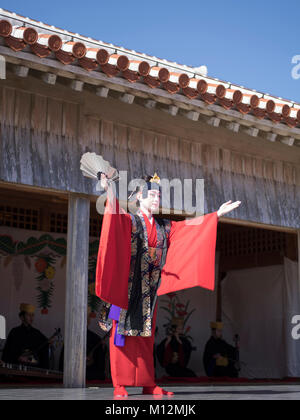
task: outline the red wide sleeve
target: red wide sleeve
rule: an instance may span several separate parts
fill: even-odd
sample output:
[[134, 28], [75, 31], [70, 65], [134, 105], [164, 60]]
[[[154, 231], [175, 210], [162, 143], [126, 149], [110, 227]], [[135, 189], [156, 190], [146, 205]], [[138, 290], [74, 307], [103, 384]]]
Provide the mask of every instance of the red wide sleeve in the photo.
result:
[[112, 204], [107, 200], [102, 226], [97, 260], [96, 275], [96, 295], [104, 301], [120, 307], [126, 309], [128, 308], [128, 280], [130, 267], [131, 249], [131, 230], [132, 226], [130, 214], [125, 213], [122, 209], [120, 214], [118, 201], [116, 200], [114, 209]]
[[158, 295], [162, 295], [180, 290], [198, 286], [214, 291], [215, 277], [215, 251], [218, 219], [217, 212], [213, 212], [190, 220], [178, 222], [172, 222], [172, 226], [169, 239], [169, 246], [167, 254], [166, 262], [162, 270], [161, 280], [161, 284], [158, 290]]

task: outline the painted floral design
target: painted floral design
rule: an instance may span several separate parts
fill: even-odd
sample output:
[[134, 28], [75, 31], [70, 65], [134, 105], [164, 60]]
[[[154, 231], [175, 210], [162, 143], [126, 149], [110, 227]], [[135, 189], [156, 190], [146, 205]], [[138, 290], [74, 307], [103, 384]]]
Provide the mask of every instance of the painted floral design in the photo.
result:
[[55, 271], [54, 267], [50, 266], [48, 266], [45, 271], [45, 275], [47, 279], [53, 279], [54, 275], [55, 275]]
[[38, 258], [38, 259], [35, 264], [36, 271], [39, 273], [40, 273], [44, 272], [47, 267], [47, 263], [45, 259], [41, 258]]
[[[35, 256], [36, 260], [35, 267], [38, 272], [37, 280], [38, 284], [36, 289], [38, 292], [37, 300], [42, 314], [47, 314], [49, 309], [52, 305], [52, 298], [54, 290], [54, 284], [53, 280], [55, 275], [55, 271], [54, 266], [56, 262], [56, 256], [51, 253], [47, 254]], [[44, 268], [43, 272], [40, 268]]]
[[166, 312], [167, 312], [167, 322], [163, 325], [166, 329], [167, 336], [172, 324], [172, 320], [175, 318], [180, 318], [184, 320], [184, 331], [183, 333], [186, 338], [193, 340], [193, 338], [187, 334], [191, 331], [191, 327], [192, 326], [188, 325], [188, 321], [193, 313], [194, 313], [196, 309], [189, 310], [190, 301], [184, 304], [180, 299], [177, 293], [173, 292], [166, 295], [167, 299], [163, 299], [162, 302], [165, 305], [160, 308]]

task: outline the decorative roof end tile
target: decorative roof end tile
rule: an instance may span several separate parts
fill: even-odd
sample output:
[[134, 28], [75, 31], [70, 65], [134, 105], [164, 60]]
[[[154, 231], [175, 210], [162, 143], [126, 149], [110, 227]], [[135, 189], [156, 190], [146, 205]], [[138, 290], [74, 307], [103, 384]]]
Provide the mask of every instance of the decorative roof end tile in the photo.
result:
[[242, 102], [243, 98], [243, 95], [241, 91], [239, 90], [235, 90], [233, 94], [233, 95], [232, 99], [234, 104], [238, 104]]
[[197, 91], [201, 94], [203, 94], [207, 92], [208, 86], [207, 82], [204, 79], [200, 79], [197, 83]]
[[276, 106], [274, 101], [272, 100], [268, 100], [266, 106], [266, 110], [269, 114], [270, 113], [274, 112], [275, 106]]
[[0, 23], [0, 36], [5, 37], [9, 37], [11, 35], [12, 31], [12, 27], [11, 23], [5, 20], [1, 20]]
[[225, 85], [219, 84], [216, 89], [216, 96], [220, 99], [225, 97], [226, 93], [226, 88], [223, 86]]
[[73, 54], [75, 58], [79, 59], [84, 57], [86, 53], [87, 48], [86, 47], [83, 43], [79, 42], [74, 42], [68, 41], [63, 44], [61, 48], [62, 48], [63, 51], [68, 52]]
[[283, 117], [288, 117], [290, 114], [291, 110], [290, 105], [289, 107], [286, 103], [285, 105], [283, 105], [282, 109], [282, 113]]
[[23, 38], [26, 43], [30, 45], [31, 45], [35, 44], [38, 40], [38, 35], [37, 31], [34, 28], [26, 27], [23, 33]]
[[105, 49], [99, 49], [96, 55], [96, 59], [97, 61], [100, 65], [104, 65], [108, 63], [109, 59], [109, 54], [107, 50]]
[[145, 76], [144, 77], [149, 75], [150, 71], [151, 67], [150, 69], [150, 64], [148, 62], [144, 61], [143, 61], [139, 64], [138, 69], [138, 71], [141, 76]]
[[[103, 43], [104, 48], [87, 48], [84, 42], [75, 42], [75, 39], [96, 41], [99, 47], [101, 47], [101, 41], [93, 40], [74, 33], [41, 23], [35, 24], [31, 18], [32, 26], [28, 26], [28, 19], [14, 13], [10, 13], [11, 20], [0, 20], [0, 37], [4, 37], [4, 43], [10, 48], [16, 52], [24, 50], [31, 51], [39, 57], [46, 58], [54, 51], [56, 59], [66, 65], [72, 64], [77, 58], [79, 65], [89, 72], [97, 69], [99, 64], [101, 70], [109, 77], [122, 77], [133, 84], [139, 80], [152, 88], [163, 88], [171, 94], [179, 92], [192, 100], [197, 98], [208, 104], [216, 103], [226, 109], [234, 108], [242, 114], [246, 114], [250, 112], [259, 119], [269, 118], [273, 123], [283, 122], [289, 127], [293, 128], [300, 125], [300, 110], [298, 105], [286, 100], [265, 94], [254, 94], [255, 90], [247, 89], [237, 85], [233, 85], [215, 78], [207, 77], [207, 66], [202, 66], [195, 68], [180, 65], [138, 53], [132, 50], [122, 49], [111, 44]], [[62, 38], [55, 33], [37, 33], [37, 28], [43, 32], [47, 26], [57, 32], [61, 32]], [[11, 22], [19, 21], [21, 26], [13, 26]], [[168, 112], [174, 115], [174, 108], [170, 107]], [[78, 82], [75, 87], [77, 91], [81, 86]], [[25, 74], [20, 71], [20, 65], [18, 71], [20, 75]], [[63, 42], [63, 40], [72, 39], [72, 41]], [[100, 93], [102, 97], [104, 87]], [[193, 78], [188, 76], [194, 73]]]
[[124, 71], [128, 69], [130, 63], [128, 57], [124, 55], [122, 55], [117, 58], [117, 62], [116, 64], [117, 68], [121, 71]]
[[187, 88], [189, 86], [190, 80], [187, 74], [185, 73], [181, 73], [183, 74], [180, 74], [178, 79], [178, 83], [181, 88]]
[[258, 108], [260, 103], [260, 100], [258, 96], [256, 95], [252, 95], [250, 99], [250, 105], [252, 109]]
[[168, 81], [170, 77], [170, 73], [169, 70], [163, 67], [164, 68], [160, 68], [160, 70], [158, 72], [158, 79], [163, 83], [167, 82]]

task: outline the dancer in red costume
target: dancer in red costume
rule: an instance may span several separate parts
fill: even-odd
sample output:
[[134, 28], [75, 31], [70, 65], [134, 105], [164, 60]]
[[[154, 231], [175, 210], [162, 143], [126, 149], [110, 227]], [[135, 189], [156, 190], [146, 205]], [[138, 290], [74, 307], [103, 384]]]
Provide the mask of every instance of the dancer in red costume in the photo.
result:
[[159, 179], [156, 174], [152, 177], [146, 177], [143, 187], [137, 188], [136, 198], [140, 208], [135, 215], [120, 211], [119, 204], [108, 184], [106, 177], [102, 174], [102, 187], [109, 192], [103, 221], [98, 256], [96, 275], [96, 293], [105, 303], [102, 308], [99, 325], [107, 331], [111, 328], [110, 345], [110, 358], [114, 395], [123, 397], [129, 394], [124, 386], [143, 386], [143, 394], [162, 395], [173, 395], [173, 393], [164, 390], [155, 384], [154, 375], [153, 347], [157, 310], [156, 297], [160, 295], [196, 286], [214, 290], [215, 249], [218, 217], [240, 206], [240, 201], [224, 203], [217, 211], [188, 221], [176, 222], [153, 217], [159, 207], [160, 195]]

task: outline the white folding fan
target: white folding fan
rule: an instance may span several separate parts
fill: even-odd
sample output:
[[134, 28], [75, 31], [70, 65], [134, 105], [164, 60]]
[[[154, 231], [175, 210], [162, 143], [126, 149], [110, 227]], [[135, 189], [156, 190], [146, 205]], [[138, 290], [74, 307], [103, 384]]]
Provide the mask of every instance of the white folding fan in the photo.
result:
[[105, 174], [110, 182], [119, 180], [118, 172], [115, 168], [111, 167], [109, 162], [104, 160], [102, 156], [98, 155], [95, 153], [88, 152], [83, 154], [80, 161], [80, 168], [84, 176], [94, 179], [99, 180], [96, 186], [96, 190], [101, 191], [101, 173]]

